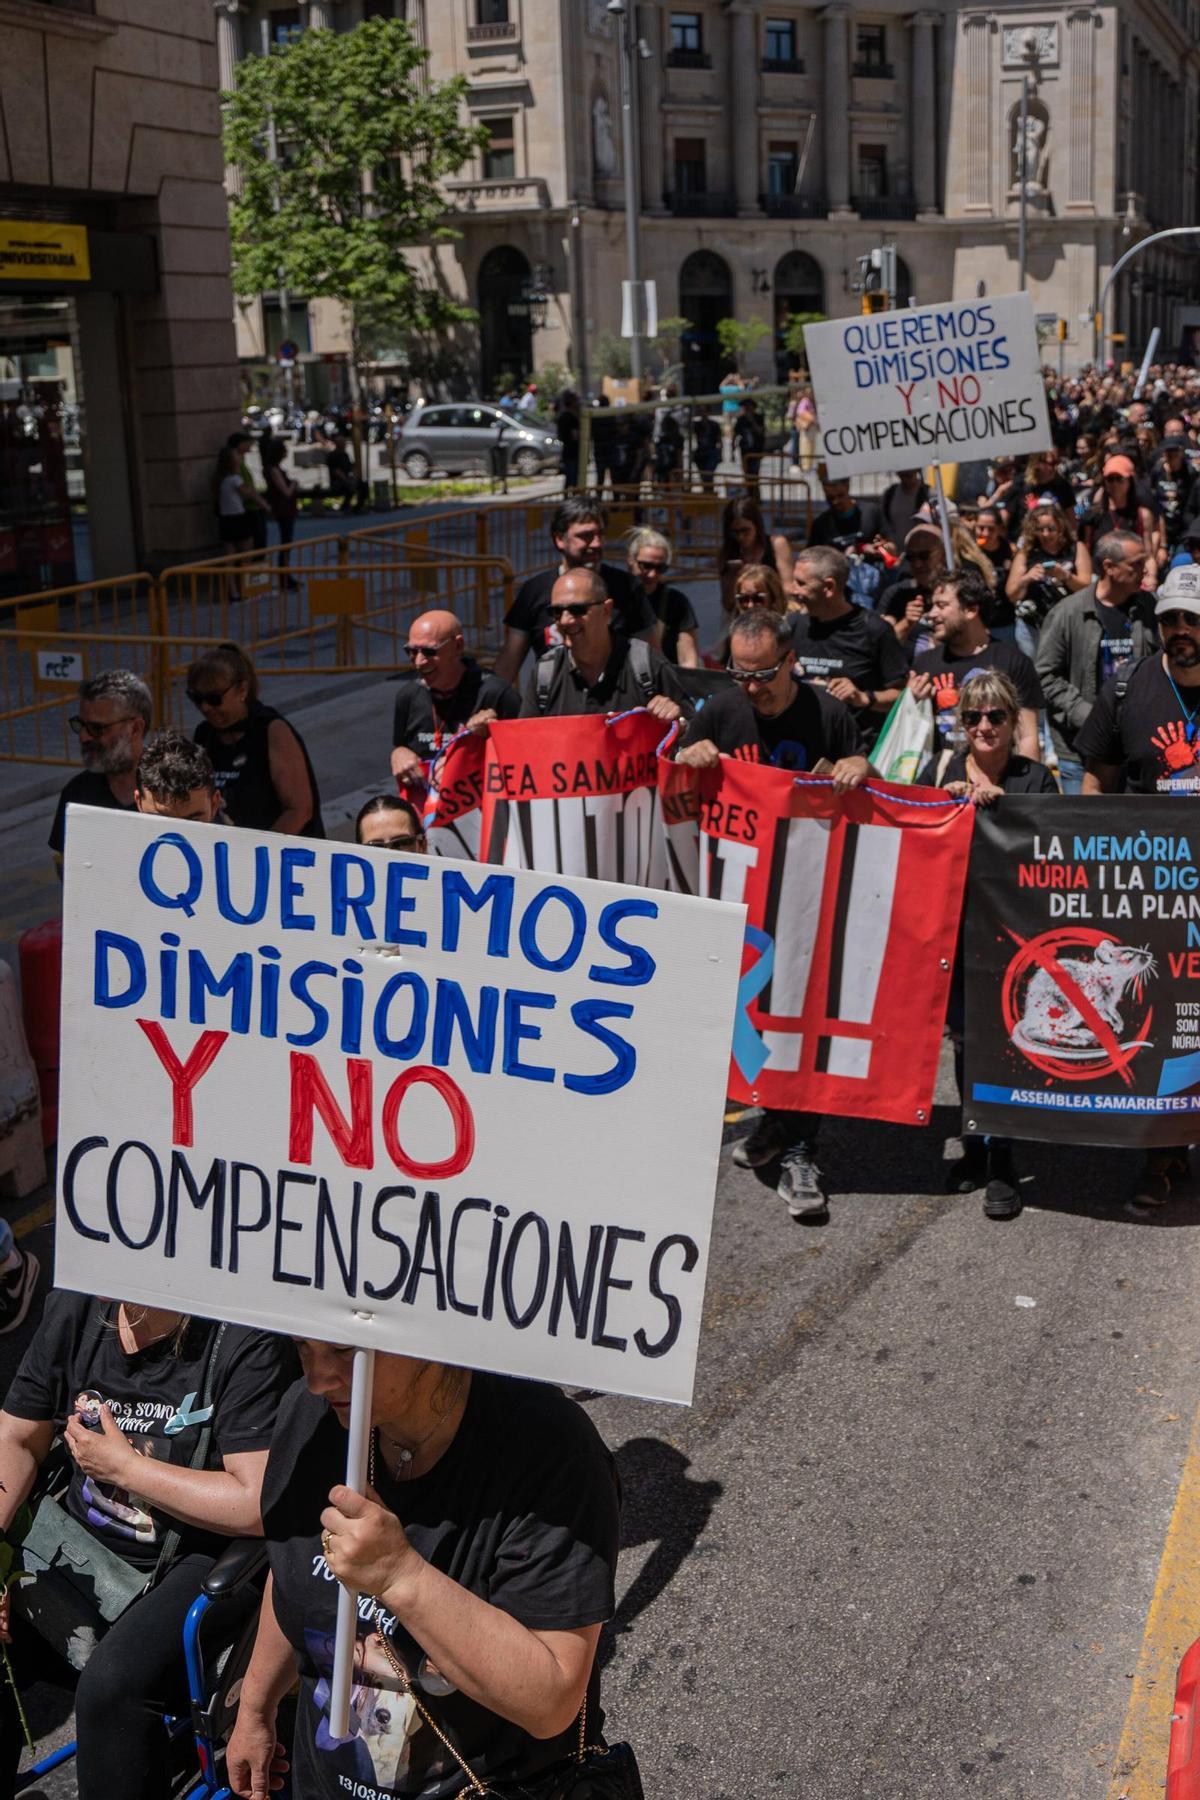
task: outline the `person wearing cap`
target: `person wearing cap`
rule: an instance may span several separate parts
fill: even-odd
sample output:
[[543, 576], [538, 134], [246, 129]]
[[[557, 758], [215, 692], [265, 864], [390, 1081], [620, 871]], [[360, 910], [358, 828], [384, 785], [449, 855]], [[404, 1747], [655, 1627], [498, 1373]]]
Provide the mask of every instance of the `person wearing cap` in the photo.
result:
[[[1133, 461], [1122, 453], [1106, 457], [1102, 471], [1103, 494], [1085, 515], [1080, 526], [1080, 540], [1093, 552], [1098, 540], [1114, 531], [1132, 531], [1141, 537], [1148, 560], [1153, 558], [1155, 547], [1155, 532], [1152, 512], [1139, 498], [1136, 485], [1137, 474]], [[1153, 560], [1147, 561], [1148, 572], [1154, 568]]]
[[1156, 561], [1159, 572], [1166, 569], [1179, 549], [1185, 527], [1196, 511], [1199, 491], [1196, 478], [1187, 461], [1185, 440], [1177, 436], [1164, 438], [1150, 472], [1149, 486], [1157, 510], [1156, 531]]
[[1102, 688], [1112, 676], [1159, 648], [1151, 595], [1142, 588], [1146, 558], [1141, 539], [1136, 534], [1116, 532], [1096, 543], [1097, 580], [1056, 604], [1045, 618], [1034, 661], [1045, 697], [1063, 793], [1076, 794], [1081, 790], [1084, 769], [1075, 745]]
[[913, 653], [919, 653], [930, 646], [932, 639], [928, 618], [930, 597], [936, 578], [946, 567], [942, 533], [935, 524], [923, 522], [914, 525], [904, 539], [904, 566], [898, 579], [880, 595], [880, 611], [891, 625], [899, 641]]
[[[1200, 564], [1171, 569], [1162, 584], [1154, 610], [1162, 648], [1118, 672], [1104, 685], [1076, 741], [1076, 753], [1084, 761], [1083, 795], [1112, 794], [1120, 789], [1133, 794], [1200, 795]], [[1190, 1174], [1187, 1144], [1147, 1151], [1126, 1209], [1140, 1216], [1161, 1209]]]

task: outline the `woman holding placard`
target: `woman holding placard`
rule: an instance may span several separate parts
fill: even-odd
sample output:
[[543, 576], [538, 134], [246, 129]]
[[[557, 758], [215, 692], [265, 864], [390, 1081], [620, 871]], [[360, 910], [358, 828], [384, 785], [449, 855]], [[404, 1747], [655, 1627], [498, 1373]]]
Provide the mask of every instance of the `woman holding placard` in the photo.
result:
[[[375, 1360], [368, 1494], [361, 1497], [339, 1483], [345, 1468], [353, 1351], [308, 1339], [299, 1345], [307, 1385], [296, 1385], [281, 1408], [264, 1485], [263, 1513], [272, 1571], [228, 1757], [229, 1781], [238, 1795], [262, 1794], [289, 1757], [276, 1740], [276, 1708], [299, 1676], [300, 1698], [291, 1763], [294, 1800], [335, 1800], [358, 1789], [438, 1800], [477, 1793], [551, 1800], [578, 1790], [634, 1799], [642, 1793], [630, 1753], [621, 1749], [587, 1760], [604, 1768], [594, 1787], [573, 1789], [579, 1749], [600, 1743], [599, 1677], [595, 1657], [602, 1622], [612, 1615], [619, 1528], [617, 1483], [612, 1460], [584, 1411], [553, 1387], [379, 1352]], [[348, 1736], [331, 1736], [329, 1710], [338, 1582], [360, 1595]]]
[[[0, 1411], [0, 1566], [9, 1585], [0, 1602], [0, 1642], [9, 1645], [18, 1689], [39, 1680], [74, 1687], [79, 1800], [159, 1800], [170, 1791], [169, 1743], [161, 1714], [187, 1712], [187, 1685], [181, 1650], [182, 1624], [211, 1564], [228, 1538], [261, 1535], [260, 1489], [279, 1400], [295, 1376], [295, 1359], [287, 1339], [157, 1309], [53, 1292]], [[23, 1741], [16, 1691], [0, 1670], [0, 1800], [10, 1800]], [[66, 1454], [61, 1478], [40, 1481], [57, 1432]], [[83, 1591], [63, 1570], [77, 1570]]]

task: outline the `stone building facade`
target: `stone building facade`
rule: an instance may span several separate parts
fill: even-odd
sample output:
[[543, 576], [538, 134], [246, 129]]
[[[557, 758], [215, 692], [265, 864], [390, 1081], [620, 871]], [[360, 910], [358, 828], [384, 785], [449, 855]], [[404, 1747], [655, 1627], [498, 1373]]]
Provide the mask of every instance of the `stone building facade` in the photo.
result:
[[[167, 562], [212, 546], [214, 534], [210, 483], [215, 449], [238, 421], [239, 401], [217, 84], [216, 23], [208, 0], [0, 0], [0, 389], [7, 421], [0, 476], [0, 591], [23, 591], [90, 571], [100, 576]], [[80, 247], [74, 262], [21, 248], [51, 227]], [[61, 489], [75, 502], [65, 532], [57, 523]]]
[[[1159, 227], [1197, 223], [1200, 9], [1194, 0], [1092, 0], [976, 5], [741, 0], [627, 0], [635, 38], [638, 165], [643, 273], [656, 281], [659, 313], [691, 319], [684, 360], [690, 387], [701, 392], [717, 372], [716, 320], [760, 316], [770, 328], [752, 362], [762, 376], [781, 368], [778, 334], [790, 311], [854, 312], [856, 258], [884, 241], [898, 248], [902, 304], [1016, 289], [1020, 172], [1024, 169], [1028, 225], [1027, 283], [1040, 315], [1066, 321], [1068, 368], [1097, 354], [1093, 317], [1108, 270], [1126, 247]], [[256, 0], [216, 0], [239, 34], [229, 56], [256, 46], [263, 28], [352, 27], [367, 10], [405, 14], [430, 51], [432, 75], [467, 74], [470, 116], [487, 124], [493, 141], [470, 172], [446, 185], [459, 240], [436, 251], [446, 280], [481, 313], [476, 381], [487, 392], [503, 373], [521, 376], [553, 360], [579, 369], [599, 333], [620, 330], [620, 284], [626, 268], [619, 31], [606, 0]], [[1157, 323], [1169, 347], [1181, 337], [1199, 260], [1185, 245], [1150, 250], [1108, 308], [1117, 357], [1133, 354]], [[313, 352], [337, 348], [337, 317], [311, 308], [306, 318]], [[252, 308], [241, 324], [243, 354], [266, 343]], [[1028, 81], [1024, 140], [1020, 94]]]

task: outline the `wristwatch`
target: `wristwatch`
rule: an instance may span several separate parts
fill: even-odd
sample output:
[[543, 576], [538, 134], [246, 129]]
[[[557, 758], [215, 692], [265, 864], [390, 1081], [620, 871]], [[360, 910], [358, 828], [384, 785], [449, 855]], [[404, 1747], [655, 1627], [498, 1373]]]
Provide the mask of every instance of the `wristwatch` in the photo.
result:
[[869, 709], [875, 705], [876, 699], [876, 694], [874, 690], [865, 688], [864, 692], [866, 697], [865, 702], [866, 708]]

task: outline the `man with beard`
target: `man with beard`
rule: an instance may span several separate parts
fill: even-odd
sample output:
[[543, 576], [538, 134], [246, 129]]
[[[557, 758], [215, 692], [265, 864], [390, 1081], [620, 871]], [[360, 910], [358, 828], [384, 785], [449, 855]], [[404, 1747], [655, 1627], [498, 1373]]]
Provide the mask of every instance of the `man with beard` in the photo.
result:
[[48, 841], [61, 874], [67, 807], [73, 803], [118, 810], [135, 810], [136, 773], [152, 714], [152, 696], [146, 684], [129, 669], [107, 670], [79, 686], [79, 713], [68, 721], [72, 730], [79, 738], [84, 770], [69, 780], [61, 792]]
[[[1082, 791], [1085, 795], [1113, 793], [1121, 784], [1130, 793], [1200, 795], [1200, 742], [1200, 566], [1193, 564], [1170, 570], [1160, 590], [1154, 612], [1164, 648], [1115, 674], [1102, 690], [1077, 739], [1077, 752], [1086, 763]], [[1148, 1151], [1126, 1209], [1140, 1217], [1164, 1208], [1173, 1191], [1189, 1179], [1188, 1144]]]
[[409, 629], [406, 653], [416, 669], [416, 676], [401, 681], [395, 696], [391, 772], [402, 787], [419, 787], [424, 784], [427, 765], [458, 731], [466, 729], [483, 734], [493, 719], [515, 719], [520, 709], [520, 696], [501, 678], [485, 671], [466, 652], [462, 624], [454, 613], [438, 609], [419, 614]]

